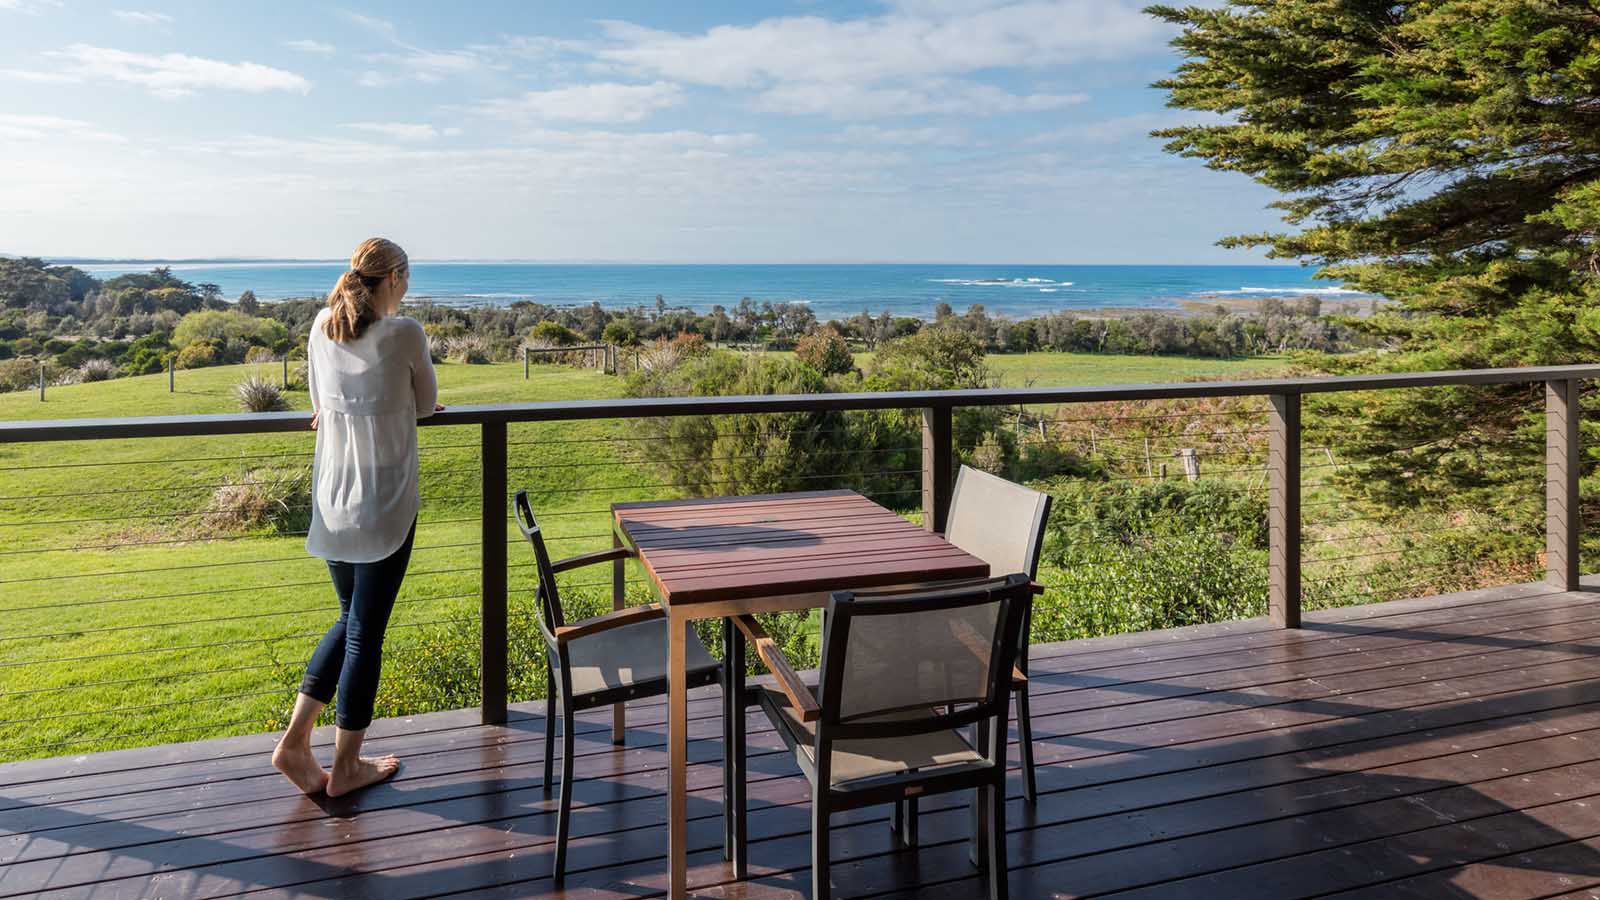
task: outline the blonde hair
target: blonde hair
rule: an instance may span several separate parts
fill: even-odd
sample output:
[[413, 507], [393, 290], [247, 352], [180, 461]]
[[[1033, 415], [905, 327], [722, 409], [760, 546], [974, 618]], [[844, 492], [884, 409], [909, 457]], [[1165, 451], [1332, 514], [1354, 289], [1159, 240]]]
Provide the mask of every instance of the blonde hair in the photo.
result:
[[398, 245], [386, 239], [374, 237], [363, 241], [352, 255], [349, 270], [342, 274], [326, 301], [331, 314], [325, 326], [327, 336], [338, 343], [358, 339], [379, 317], [374, 290], [383, 280], [394, 273], [408, 268], [408, 257]]

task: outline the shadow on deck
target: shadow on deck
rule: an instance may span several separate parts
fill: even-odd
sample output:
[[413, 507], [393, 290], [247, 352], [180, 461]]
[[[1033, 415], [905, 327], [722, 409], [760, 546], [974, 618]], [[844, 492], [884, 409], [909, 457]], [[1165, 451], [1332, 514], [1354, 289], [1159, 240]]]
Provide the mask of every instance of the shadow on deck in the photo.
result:
[[[1013, 897], [1228, 897], [1600, 897], [1600, 824], [1600, 611], [1592, 595], [1525, 585], [1311, 614], [1302, 630], [1284, 631], [1257, 620], [1034, 647], [1032, 680], [1040, 801], [1028, 808], [1014, 779], [1009, 815]], [[407, 761], [398, 779], [352, 798], [314, 801], [297, 795], [267, 764], [273, 736], [263, 735], [0, 765], [0, 896], [194, 898], [241, 894], [314, 897], [549, 896], [555, 798], [541, 786], [542, 721], [528, 704], [504, 726], [479, 726], [475, 709], [376, 722], [369, 745]], [[611, 746], [607, 712], [581, 718], [566, 896], [653, 897], [665, 889], [665, 738], [661, 704], [632, 706], [628, 746]], [[690, 695], [690, 882], [707, 896], [788, 897], [808, 890], [809, 824], [805, 783], [758, 711], [750, 716], [752, 880], [738, 883], [721, 857], [720, 723], [717, 696], [704, 690]], [[960, 797], [924, 801], [919, 850], [894, 849], [884, 807], [835, 817], [835, 876], [838, 894], [962, 898], [981, 895], [962, 846], [970, 824]]]

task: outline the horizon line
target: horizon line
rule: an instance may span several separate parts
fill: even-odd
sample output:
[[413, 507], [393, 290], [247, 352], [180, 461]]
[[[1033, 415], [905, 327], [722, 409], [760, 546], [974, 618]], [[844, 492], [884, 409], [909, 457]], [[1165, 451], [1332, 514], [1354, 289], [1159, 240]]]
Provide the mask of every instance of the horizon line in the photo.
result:
[[[474, 264], [668, 266], [921, 266], [1147, 267], [1152, 266], [1313, 268], [1307, 263], [1258, 261], [1233, 263], [1165, 261], [1161, 262], [1051, 262], [1027, 261], [843, 260], [761, 261], [621, 259], [556, 259], [445, 257], [414, 259], [417, 264]], [[105, 257], [62, 255], [0, 254], [0, 258], [34, 257], [55, 265], [116, 265], [149, 264], [176, 266], [204, 264], [344, 264], [346, 260], [339, 258], [263, 257], [223, 256], [211, 257]]]

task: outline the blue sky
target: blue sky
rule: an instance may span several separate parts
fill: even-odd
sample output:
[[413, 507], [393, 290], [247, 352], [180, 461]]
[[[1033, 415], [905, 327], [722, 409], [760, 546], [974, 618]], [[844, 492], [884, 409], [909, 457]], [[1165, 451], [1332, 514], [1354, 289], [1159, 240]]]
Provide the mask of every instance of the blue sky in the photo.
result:
[[1147, 86], [1175, 65], [1168, 29], [1123, 0], [742, 0], [738, 2], [408, 2], [339, 6], [302, 2], [0, 0], [0, 252], [58, 255], [339, 257], [369, 233], [395, 237], [418, 258], [776, 262], [835, 261], [1246, 263], [1260, 257], [1212, 246], [1223, 234], [1272, 228], [1271, 195], [1247, 180], [1164, 154], [1148, 130], [1197, 117], [1165, 108], [1163, 95]]

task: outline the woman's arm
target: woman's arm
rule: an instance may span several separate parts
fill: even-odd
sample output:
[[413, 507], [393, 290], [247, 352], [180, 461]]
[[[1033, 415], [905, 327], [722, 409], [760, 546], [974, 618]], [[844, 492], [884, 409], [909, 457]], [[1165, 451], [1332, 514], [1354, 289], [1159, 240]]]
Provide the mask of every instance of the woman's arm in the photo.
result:
[[414, 389], [417, 415], [418, 419], [428, 417], [437, 411], [438, 389], [436, 375], [431, 362], [427, 337], [421, 325], [413, 321], [415, 340], [415, 348], [412, 363], [412, 381]]
[[309, 398], [313, 414], [310, 427], [314, 430], [318, 427], [320, 418], [320, 408], [315, 371], [310, 346], [310, 341], [308, 338], [306, 358], [307, 385]]

